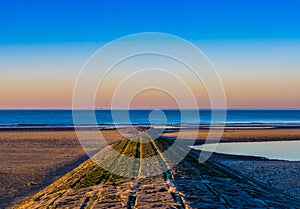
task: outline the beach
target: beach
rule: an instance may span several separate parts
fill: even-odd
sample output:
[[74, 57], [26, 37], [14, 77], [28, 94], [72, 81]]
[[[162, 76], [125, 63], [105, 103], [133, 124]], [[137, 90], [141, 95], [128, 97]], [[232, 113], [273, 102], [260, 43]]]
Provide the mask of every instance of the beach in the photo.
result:
[[[252, 142], [273, 141], [299, 140], [300, 140], [300, 129], [285, 129], [275, 128], [253, 127], [244, 127], [242, 128], [228, 128], [224, 129], [220, 142]], [[207, 138], [209, 130], [204, 129], [198, 131], [196, 139], [197, 139], [196, 144], [202, 144]], [[196, 130], [187, 128], [188, 129], [182, 129], [187, 140], [192, 140]], [[165, 133], [164, 136], [169, 137], [177, 137], [180, 132], [174, 131], [176, 132]], [[214, 131], [212, 129], [212, 134]]]
[[[82, 149], [74, 131], [48, 131], [14, 132], [0, 132], [1, 163], [0, 165], [1, 171], [1, 207], [7, 207], [19, 204], [64, 175], [88, 159], [85, 153]], [[258, 158], [226, 155], [214, 154], [210, 160], [223, 166], [232, 171], [238, 170], [242, 176], [244, 175], [268, 187], [273, 188], [280, 193], [295, 197], [300, 194], [299, 187], [299, 173], [300, 163], [296, 162], [280, 161], [273, 161]], [[291, 140], [298, 140], [300, 137], [300, 130], [293, 129], [275, 130], [271, 129], [257, 130], [225, 130], [222, 141], [226, 142], [233, 141], [240, 141]], [[109, 143], [113, 143], [123, 139], [116, 130], [102, 130], [101, 132], [106, 138]], [[200, 130], [197, 143], [202, 143], [207, 131]], [[170, 138], [175, 137], [177, 133], [165, 133], [164, 135]], [[188, 132], [192, 130], [185, 130]]]
[[[33, 194], [73, 169], [88, 158], [88, 157], [81, 147], [74, 131], [40, 131], [20, 131], [0, 132], [0, 198], [0, 208], [13, 204], [17, 204], [22, 202], [29, 196]], [[119, 139], [118, 134], [114, 131], [105, 131], [107, 141], [111, 143]]]

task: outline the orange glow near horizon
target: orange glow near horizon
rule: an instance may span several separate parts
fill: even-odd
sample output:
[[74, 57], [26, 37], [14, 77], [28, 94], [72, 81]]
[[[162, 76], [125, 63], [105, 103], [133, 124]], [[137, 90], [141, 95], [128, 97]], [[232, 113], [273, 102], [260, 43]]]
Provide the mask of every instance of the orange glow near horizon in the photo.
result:
[[31, 80], [23, 81], [19, 80], [14, 82], [7, 82], [0, 84], [8, 88], [0, 88], [0, 94], [1, 98], [6, 98], [1, 101], [1, 108], [8, 109], [38, 108], [46, 109], [49, 108], [70, 108], [72, 104], [72, 97], [73, 87], [74, 83], [70, 82], [63, 81], [41, 80], [43, 81], [35, 80]]
[[[300, 85], [298, 83], [291, 86], [285, 86], [276, 82], [258, 81], [253, 85], [251, 81], [223, 81], [227, 102], [228, 108], [299, 108], [300, 100], [299, 95], [296, 89], [300, 89]], [[1, 83], [9, 88], [0, 88], [0, 94], [2, 99], [1, 104], [1, 109], [20, 109], [35, 108], [39, 109], [56, 108], [71, 108], [74, 82], [57, 82], [57, 80], [53, 86], [54, 81], [42, 82], [37, 82], [29, 81], [22, 85], [16, 85], [13, 83]], [[133, 108], [173, 108], [177, 107], [176, 103], [170, 96], [160, 92], [154, 91], [146, 91], [136, 96], [132, 101], [130, 107]], [[101, 106], [105, 108], [110, 106], [110, 100], [111, 98], [109, 90], [105, 96], [106, 98], [101, 97], [101, 101], [96, 101], [95, 107]], [[199, 104], [199, 108], [210, 108], [207, 95], [203, 96], [202, 97], [198, 95], [197, 100]]]
[[[232, 43], [220, 46], [216, 44], [207, 46], [205, 51], [215, 66], [223, 83], [228, 108], [300, 108], [300, 98], [299, 94], [300, 84], [299, 80], [300, 76], [299, 67], [300, 42], [289, 42], [289, 44], [278, 43], [274, 41], [269, 43], [263, 49], [264, 43], [255, 43], [260, 46], [258, 51], [255, 44], [250, 43], [245, 45]], [[87, 53], [77, 63], [72, 54], [76, 47], [66, 48], [59, 55], [59, 50], [43, 52], [44, 47], [25, 50], [22, 54], [12, 53], [17, 49], [15, 45], [8, 54], [3, 52], [0, 58], [0, 68], [1, 72], [0, 83], [0, 109], [50, 109], [54, 108], [65, 109], [72, 108], [72, 97], [77, 76], [84, 63], [91, 54]], [[169, 96], [161, 93], [149, 91], [139, 95], [131, 102], [131, 108], [173, 108], [178, 106]], [[101, 90], [101, 95], [96, 95], [95, 107], [109, 108], [112, 96], [116, 87], [122, 79], [123, 73], [115, 73], [112, 77], [108, 77]], [[194, 94], [200, 108], [210, 108], [209, 98], [204, 87], [189, 74], [181, 74]], [[181, 88], [176, 82], [165, 77], [161, 77], [162, 84], [173, 89], [183, 98], [187, 95], [181, 92]], [[160, 75], [147, 76], [155, 81]], [[128, 87], [128, 91], [136, 85], [133, 81]], [[246, 49], [246, 53], [242, 55], [241, 51]]]

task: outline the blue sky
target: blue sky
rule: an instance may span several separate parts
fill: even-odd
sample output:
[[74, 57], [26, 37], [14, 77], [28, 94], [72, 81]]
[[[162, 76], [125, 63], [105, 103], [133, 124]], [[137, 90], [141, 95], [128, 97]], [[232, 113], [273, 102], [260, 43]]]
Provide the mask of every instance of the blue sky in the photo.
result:
[[77, 42], [89, 42], [110, 41], [121, 36], [133, 33], [149, 31], [157, 31], [174, 34], [190, 40], [200, 40], [253, 39], [300, 39], [299, 7], [300, 2], [296, 0], [283, 0], [261, 1], [240, 0], [184, 1], [159, 0], [131, 1], [111, 0], [91, 1], [93, 0], [81, 1], [36, 0], [20, 1], [12, 0], [10, 1], [2, 1], [0, 9], [0, 21], [1, 29], [0, 38], [1, 44], [25, 43], [54, 43]]
[[142, 32], [160, 32], [173, 34], [188, 40], [198, 46], [211, 60], [222, 78], [229, 106], [233, 108], [286, 108], [293, 107], [300, 108], [300, 98], [296, 90], [300, 88], [299, 80], [300, 76], [300, 1], [293, 0], [253, 1], [231, 0], [223, 1], [219, 0], [205, 1], [172, 1], [168, 0], [136, 1], [107, 0], [97, 1], [88, 0], [84, 1], [42, 1], [32, 0], [24, 1], [13, 0], [0, 2], [0, 84], [0, 97], [5, 99], [0, 104], [0, 108], [71, 108], [72, 92], [77, 75], [85, 62], [98, 48], [111, 41], [122, 36]]

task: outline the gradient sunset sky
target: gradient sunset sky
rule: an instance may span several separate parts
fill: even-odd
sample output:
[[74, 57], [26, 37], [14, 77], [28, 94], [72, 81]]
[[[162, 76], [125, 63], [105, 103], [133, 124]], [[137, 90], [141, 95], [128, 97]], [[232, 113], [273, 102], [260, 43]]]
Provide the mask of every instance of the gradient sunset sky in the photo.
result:
[[[160, 32], [173, 34], [189, 41], [196, 45], [205, 53], [215, 66], [222, 79], [229, 108], [300, 108], [300, 1], [296, 0], [267, 1], [249, 0], [175, 1], [167, 0], [123, 1], [119, 0], [85, 1], [60, 1], [56, 0], [46, 1], [20, 1], [1, 1], [0, 12], [0, 108], [7, 109], [38, 108], [71, 108], [73, 90], [76, 78], [85, 62], [95, 51], [108, 42], [125, 35], [142, 32]], [[152, 97], [161, 98], [160, 94], [146, 94], [144, 96], [150, 98], [149, 101], [142, 99], [136, 103], [136, 107], [151, 107]], [[165, 107], [172, 107], [172, 100], [168, 106], [167, 98]], [[198, 106], [204, 108], [209, 107], [205, 103]], [[107, 103], [104, 97], [103, 104], [99, 101], [101, 106]]]

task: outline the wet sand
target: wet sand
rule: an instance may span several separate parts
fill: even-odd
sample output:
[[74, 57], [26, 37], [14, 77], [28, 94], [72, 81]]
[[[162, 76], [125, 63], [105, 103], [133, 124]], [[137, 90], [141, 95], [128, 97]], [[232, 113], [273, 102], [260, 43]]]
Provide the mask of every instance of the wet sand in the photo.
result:
[[[297, 140], [300, 140], [300, 129], [282, 129], [269, 128], [265, 129], [224, 129], [223, 134], [220, 142], [252, 142], [273, 141]], [[197, 138], [196, 144], [200, 144], [204, 142], [207, 138], [208, 130], [199, 130], [197, 136], [196, 140]], [[186, 136], [186, 139], [192, 139], [192, 137], [195, 133], [195, 129], [184, 129], [184, 136]], [[169, 137], [174, 137], [178, 136], [179, 132], [176, 131], [168, 133], [165, 133], [164, 136]]]
[[275, 189], [279, 193], [286, 194], [291, 197], [300, 200], [300, 161], [290, 161], [270, 160], [264, 159], [257, 157], [243, 157], [239, 156], [221, 155], [216, 154], [212, 158], [217, 162], [225, 166], [235, 173], [239, 173], [258, 182]]

